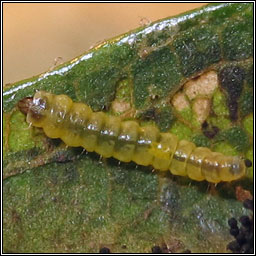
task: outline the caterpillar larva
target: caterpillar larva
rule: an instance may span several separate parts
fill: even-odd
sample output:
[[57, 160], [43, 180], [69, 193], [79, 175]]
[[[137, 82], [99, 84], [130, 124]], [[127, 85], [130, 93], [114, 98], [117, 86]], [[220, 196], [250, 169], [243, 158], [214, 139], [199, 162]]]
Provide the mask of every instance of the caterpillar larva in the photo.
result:
[[161, 133], [155, 126], [146, 126], [142, 127], [135, 121], [123, 121], [118, 117], [114, 116], [110, 116], [102, 112], [93, 112], [90, 107], [82, 103], [74, 103], [67, 95], [56, 95], [42, 91], [37, 91], [33, 98], [25, 98], [19, 102], [19, 107], [21, 111], [27, 115], [27, 122], [36, 127], [41, 127], [49, 138], [60, 138], [69, 146], [75, 147], [80, 146], [84, 147], [88, 151], [94, 151], [106, 158], [113, 157], [121, 161], [126, 162], [133, 161], [139, 165], [147, 166], [152, 165], [155, 169], [163, 171], [170, 170], [172, 174], [176, 175], [187, 176], [192, 179], [198, 181], [206, 180], [210, 182], [217, 183], [221, 181], [230, 181], [238, 179], [245, 175], [247, 162], [237, 156], [226, 156], [220, 153], [214, 152], [207, 148], [203, 147], [196, 147], [194, 143], [184, 140], [179, 141], [177, 137], [170, 133]]

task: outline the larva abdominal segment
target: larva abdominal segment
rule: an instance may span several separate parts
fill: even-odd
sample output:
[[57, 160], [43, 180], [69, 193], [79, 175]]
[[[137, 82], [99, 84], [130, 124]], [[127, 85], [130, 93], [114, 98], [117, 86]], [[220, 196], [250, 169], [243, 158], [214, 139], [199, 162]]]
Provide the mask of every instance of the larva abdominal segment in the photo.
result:
[[170, 170], [172, 174], [176, 175], [187, 176], [192, 179], [199, 181], [206, 180], [210, 182], [217, 183], [221, 181], [230, 181], [238, 179], [245, 175], [246, 168], [245, 163], [241, 158], [228, 156], [215, 152], [203, 147], [196, 147], [194, 143], [184, 140], [179, 141], [177, 137], [170, 133], [162, 133], [154, 126], [146, 126], [142, 127], [135, 121], [123, 121], [118, 117], [108, 115], [102, 112], [93, 112], [90, 107], [82, 103], [74, 103], [67, 95], [56, 95], [41, 91], [34, 95], [33, 100], [27, 112], [27, 121], [34, 126], [43, 128], [46, 135], [51, 138], [60, 138], [69, 146], [74, 147], [81, 146], [90, 152], [94, 151], [106, 158], [113, 157], [121, 161], [126, 162], [133, 161], [139, 165], [147, 166], [152, 165], [154, 169], [165, 171]]

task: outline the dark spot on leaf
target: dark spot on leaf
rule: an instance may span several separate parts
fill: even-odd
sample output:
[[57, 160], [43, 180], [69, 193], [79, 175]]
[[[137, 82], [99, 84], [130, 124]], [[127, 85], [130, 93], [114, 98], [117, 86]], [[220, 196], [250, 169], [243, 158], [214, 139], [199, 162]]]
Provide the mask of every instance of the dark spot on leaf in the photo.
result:
[[214, 130], [215, 135], [219, 132], [219, 128], [216, 126], [212, 126], [213, 132]]
[[[231, 242], [227, 245], [227, 249], [232, 251], [232, 253], [253, 253], [254, 251], [254, 230], [253, 232], [254, 226], [253, 220], [251, 217], [247, 216], [243, 215], [245, 216], [241, 216], [239, 220], [242, 225], [239, 228], [237, 225], [237, 221], [234, 217], [230, 219], [229, 219], [228, 223], [231, 228], [230, 229], [230, 233], [233, 237], [234, 235], [235, 240]], [[253, 210], [253, 201], [251, 200], [246, 200], [244, 203], [244, 207]]]
[[99, 252], [100, 253], [105, 254], [110, 253], [110, 249], [106, 247], [104, 247], [100, 249]]
[[245, 161], [245, 166], [249, 168], [250, 166], [251, 168], [252, 164], [251, 160], [247, 159], [245, 159], [244, 163]]
[[241, 216], [240, 219], [241, 224], [246, 227], [249, 227], [251, 224], [250, 218], [247, 216]]
[[231, 228], [236, 228], [237, 226], [237, 220], [236, 219], [232, 217], [232, 218], [228, 220], [228, 223]]
[[246, 199], [243, 204], [243, 206], [247, 209], [253, 210], [254, 204], [253, 200], [249, 199]]
[[160, 130], [162, 132], [166, 132], [171, 126], [175, 120], [176, 118], [171, 107], [169, 106], [164, 106], [166, 107], [158, 108], [152, 107], [146, 110], [142, 113], [140, 114], [139, 118], [146, 121], [155, 121], [155, 122]]
[[235, 237], [239, 234], [239, 229], [237, 227], [235, 228], [230, 229], [230, 234]]
[[229, 112], [229, 116], [231, 120], [232, 121], [236, 121], [238, 117], [238, 105], [237, 101], [233, 100], [235, 101], [229, 101], [228, 104]]
[[209, 126], [209, 124], [205, 121], [202, 125], [202, 127], [201, 125], [203, 131], [202, 131], [205, 136], [210, 139], [214, 138], [219, 132], [219, 128], [216, 126]]
[[239, 251], [240, 247], [240, 245], [236, 242], [238, 241], [233, 241], [229, 243], [227, 247], [227, 249], [232, 250], [230, 251], [235, 252]]
[[207, 121], [204, 121], [201, 126], [202, 129], [206, 129], [208, 126], [208, 125]]
[[223, 89], [227, 92], [228, 96], [227, 104], [229, 109], [230, 117], [231, 121], [236, 121], [238, 117], [238, 104], [237, 100], [238, 100], [243, 90], [243, 86], [245, 77], [245, 70], [238, 66], [230, 66], [222, 69], [219, 74], [219, 80], [221, 85]]
[[152, 253], [158, 254], [162, 253], [162, 251], [160, 247], [161, 246], [153, 246], [151, 250], [152, 250]]
[[207, 137], [211, 139], [214, 138], [215, 135], [214, 132], [210, 131], [203, 131], [203, 134]]
[[142, 119], [147, 121], [151, 120], [155, 120], [157, 116], [157, 112], [156, 108], [150, 108], [148, 109], [144, 112], [142, 113], [141, 117]]

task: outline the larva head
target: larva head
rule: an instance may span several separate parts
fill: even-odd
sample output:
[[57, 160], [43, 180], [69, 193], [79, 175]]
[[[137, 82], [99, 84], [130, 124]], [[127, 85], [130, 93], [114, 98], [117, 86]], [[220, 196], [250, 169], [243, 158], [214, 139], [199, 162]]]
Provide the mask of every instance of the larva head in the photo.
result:
[[33, 98], [29, 97], [22, 99], [18, 104], [20, 111], [27, 115], [27, 121], [28, 123], [32, 123], [33, 126], [42, 127], [42, 123], [46, 116], [47, 116], [47, 112], [49, 112], [49, 103], [52, 97], [52, 94], [41, 91], [37, 91], [39, 92], [36, 92]]

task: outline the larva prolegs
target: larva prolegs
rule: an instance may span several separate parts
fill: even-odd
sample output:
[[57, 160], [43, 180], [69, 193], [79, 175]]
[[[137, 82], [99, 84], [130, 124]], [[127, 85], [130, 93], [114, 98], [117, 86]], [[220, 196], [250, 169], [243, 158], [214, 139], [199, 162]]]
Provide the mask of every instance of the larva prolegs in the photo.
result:
[[154, 156], [153, 162], [152, 164], [155, 169], [159, 170], [164, 171], [168, 170], [172, 160], [175, 151], [178, 143], [178, 138], [174, 134], [166, 133], [160, 133], [160, 138], [158, 143], [152, 143], [150, 150], [150, 151]]
[[202, 166], [202, 162], [205, 157], [211, 153], [211, 152], [208, 148], [202, 147], [196, 147], [191, 153], [189, 158], [187, 162], [186, 170], [187, 174], [191, 179], [199, 181], [203, 181], [205, 178], [202, 174], [202, 169], [201, 171]]
[[121, 126], [121, 119], [118, 117], [113, 116], [109, 116], [105, 119], [105, 123], [100, 133], [97, 146], [96, 149], [97, 153], [101, 155], [106, 158], [113, 156], [116, 144], [117, 139], [119, 135]]
[[125, 121], [120, 123], [120, 132], [118, 137], [117, 138], [115, 147], [113, 155], [113, 157], [119, 160], [124, 162], [128, 162], [132, 161], [136, 145], [136, 142], [139, 135], [139, 132], [140, 128], [137, 122], [133, 121]]
[[63, 135], [63, 140], [68, 146], [67, 142], [71, 144], [72, 145], [81, 146], [85, 148], [84, 146], [86, 145], [86, 150], [89, 151], [93, 151], [94, 149], [92, 145], [94, 143], [87, 143], [87, 141], [85, 141], [88, 137], [88, 133], [87, 129], [84, 129], [92, 116], [92, 111], [89, 107], [84, 104], [80, 103], [73, 103], [72, 107], [67, 114], [66, 118], [66, 122], [63, 125], [63, 129], [65, 132]]
[[211, 153], [205, 156], [202, 162], [202, 165], [201, 172], [205, 179], [210, 182], [216, 183], [220, 182], [220, 175], [221, 169], [220, 167], [221, 163], [217, 161], [218, 157], [226, 158], [221, 153], [215, 152], [211, 152]]
[[180, 140], [182, 141], [179, 141], [176, 149], [171, 163], [169, 168], [172, 174], [177, 175], [185, 176], [187, 175], [186, 166], [188, 160], [190, 156], [190, 155], [195, 148], [196, 147], [194, 143], [189, 142], [185, 140]]
[[151, 165], [153, 161], [154, 155], [150, 153], [150, 148], [151, 144], [158, 141], [159, 137], [160, 134], [158, 129], [152, 126], [144, 126], [146, 127], [141, 127], [140, 130], [138, 139], [136, 143], [136, 147], [132, 159], [137, 164], [146, 166]]
[[105, 124], [105, 115], [101, 112], [92, 112], [90, 116], [84, 127], [80, 127], [83, 129], [83, 135], [80, 140], [81, 142], [81, 146], [83, 146], [87, 151], [91, 152], [96, 151], [98, 154], [97, 150], [99, 137], [100, 132], [102, 128]]

